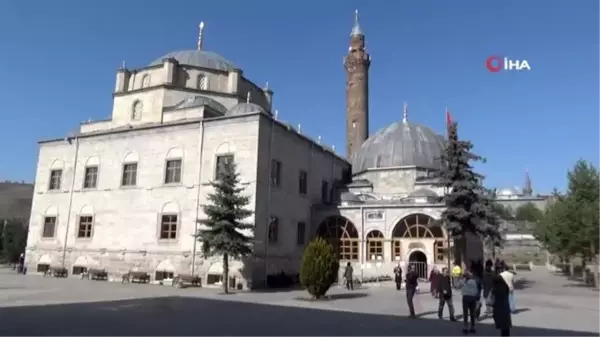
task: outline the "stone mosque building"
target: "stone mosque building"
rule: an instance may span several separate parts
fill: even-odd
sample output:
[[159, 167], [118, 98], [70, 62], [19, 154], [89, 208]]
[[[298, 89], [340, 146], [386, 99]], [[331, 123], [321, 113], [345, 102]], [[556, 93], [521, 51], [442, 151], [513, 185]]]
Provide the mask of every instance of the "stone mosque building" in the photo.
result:
[[[369, 135], [368, 73], [371, 60], [365, 46], [365, 38], [356, 16], [344, 65], [347, 73], [347, 153], [345, 157], [303, 133], [301, 129], [280, 121], [273, 105], [273, 90], [259, 86], [244, 76], [244, 72], [222, 56], [204, 49], [202, 23], [196, 49], [171, 52], [138, 69], [117, 69], [111, 119], [83, 122], [76, 133], [40, 143], [26, 254], [26, 265], [30, 273], [43, 271], [51, 266], [64, 266], [75, 276], [90, 268], [104, 268], [115, 278], [131, 270], [147, 271], [154, 281], [169, 278], [177, 274], [198, 274], [205, 285], [220, 283], [222, 268], [220, 256], [204, 258], [194, 237], [207, 195], [212, 189], [209, 182], [219, 177], [219, 163], [229, 161], [236, 163], [254, 215], [248, 221], [255, 224], [254, 255], [246, 261], [230, 261], [233, 282], [238, 288], [263, 284], [267, 275], [298, 272], [303, 249], [312, 236], [321, 235], [335, 240], [342, 263], [351, 262], [361, 275], [389, 275], [396, 264], [419, 263], [423, 274], [433, 265], [446, 263], [447, 236], [443, 228], [427, 226], [442, 213], [441, 191], [433, 185], [430, 174], [441, 166], [438, 160], [444, 144], [443, 137], [427, 127], [409, 122], [406, 104], [403, 119]], [[542, 204], [546, 198], [533, 196], [529, 181], [523, 192], [511, 188], [498, 191], [503, 203], [532, 201]]]

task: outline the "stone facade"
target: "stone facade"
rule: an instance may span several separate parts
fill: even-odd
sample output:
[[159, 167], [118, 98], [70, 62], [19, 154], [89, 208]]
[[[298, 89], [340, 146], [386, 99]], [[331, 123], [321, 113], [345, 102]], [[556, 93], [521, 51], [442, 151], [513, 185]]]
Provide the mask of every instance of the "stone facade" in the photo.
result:
[[344, 61], [347, 76], [346, 85], [346, 140], [347, 158], [352, 158], [352, 155], [357, 152], [364, 141], [368, 138], [369, 126], [368, 82], [368, 77], [370, 62], [370, 57], [365, 48], [364, 35], [352, 35], [351, 39], [349, 52]]

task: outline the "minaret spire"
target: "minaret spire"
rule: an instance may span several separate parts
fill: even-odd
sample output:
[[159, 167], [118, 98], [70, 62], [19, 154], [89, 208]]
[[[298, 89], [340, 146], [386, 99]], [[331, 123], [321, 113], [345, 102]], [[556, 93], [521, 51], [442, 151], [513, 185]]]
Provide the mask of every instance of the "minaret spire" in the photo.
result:
[[199, 34], [198, 38], [197, 47], [198, 51], [201, 51], [203, 46], [203, 38], [204, 22], [200, 22], [199, 27]]
[[354, 24], [351, 32], [351, 36], [358, 36], [363, 35], [363, 33], [360, 27], [359, 22], [359, 13], [357, 8], [355, 11]]
[[404, 102], [403, 111], [403, 117], [402, 122], [406, 124], [408, 121], [407, 122], [408, 114], [408, 107], [406, 102]]
[[532, 184], [528, 170], [526, 170], [525, 173], [525, 183], [523, 189], [523, 195], [527, 196], [531, 196], [533, 193]]

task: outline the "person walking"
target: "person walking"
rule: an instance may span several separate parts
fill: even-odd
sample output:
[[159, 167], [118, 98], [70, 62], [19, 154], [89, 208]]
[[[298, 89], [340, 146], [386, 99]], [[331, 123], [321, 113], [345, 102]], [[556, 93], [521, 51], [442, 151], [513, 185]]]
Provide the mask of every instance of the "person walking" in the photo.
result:
[[453, 284], [456, 288], [459, 278], [461, 277], [462, 271], [460, 266], [458, 263], [454, 263], [454, 265], [452, 269], [452, 278]]
[[402, 276], [402, 269], [400, 263], [398, 263], [398, 264], [394, 269], [394, 278], [396, 286], [396, 290], [401, 290]]
[[499, 275], [503, 278], [509, 289], [509, 299], [510, 309], [511, 313], [515, 313], [516, 309], [514, 293], [514, 280], [515, 276], [514, 273], [509, 270], [503, 265], [501, 274]]
[[465, 271], [462, 279], [458, 283], [462, 293], [463, 327], [463, 333], [475, 333], [476, 331], [475, 327], [477, 315], [476, 316], [477, 303], [479, 299], [480, 292], [477, 280], [473, 275], [471, 271]]
[[451, 277], [447, 268], [443, 268], [441, 273], [438, 278], [439, 304], [438, 315], [439, 319], [443, 319], [443, 310], [446, 303], [449, 310], [450, 321], [456, 321], [454, 313], [454, 308], [452, 300], [452, 282]]
[[418, 274], [414, 271], [414, 267], [411, 265], [409, 265], [408, 270], [405, 276], [406, 292], [406, 298], [410, 313], [410, 318], [417, 318], [415, 313], [413, 301], [414, 296], [417, 291], [418, 285]]
[[346, 286], [348, 290], [353, 290], [353, 268], [350, 262], [347, 263], [344, 273], [344, 276], [346, 280]]
[[512, 325], [511, 312], [509, 297], [510, 290], [508, 285], [505, 281], [503, 277], [499, 275], [495, 275], [493, 278], [493, 286], [489, 301], [493, 307], [493, 317], [496, 329], [500, 330], [502, 336], [510, 336], [510, 329]]
[[437, 268], [435, 267], [434, 266], [429, 276], [430, 288], [430, 292], [433, 298], [438, 298], [438, 286], [439, 272]]
[[482, 300], [486, 307], [486, 312], [487, 314], [491, 313], [492, 308], [490, 304], [490, 298], [493, 287], [493, 279], [495, 275], [493, 270], [494, 264], [492, 260], [487, 260], [485, 264], [485, 268], [483, 273], [482, 284], [483, 292], [483, 296]]

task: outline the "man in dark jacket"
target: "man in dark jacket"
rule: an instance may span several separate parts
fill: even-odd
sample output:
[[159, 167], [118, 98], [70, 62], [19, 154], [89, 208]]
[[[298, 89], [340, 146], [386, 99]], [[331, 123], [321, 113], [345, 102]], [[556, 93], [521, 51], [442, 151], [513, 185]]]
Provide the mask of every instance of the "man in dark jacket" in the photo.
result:
[[447, 268], [443, 268], [441, 275], [438, 276], [439, 303], [438, 316], [441, 320], [443, 317], [443, 311], [445, 304], [447, 304], [449, 311], [451, 321], [456, 321], [454, 314], [454, 308], [452, 300], [452, 280], [450, 276], [449, 272]]
[[396, 284], [396, 288], [397, 290], [401, 290], [402, 276], [402, 269], [399, 263], [394, 269], [394, 279]]
[[418, 284], [418, 274], [414, 271], [414, 267], [411, 265], [409, 265], [408, 270], [405, 277], [406, 279], [406, 294], [407, 302], [410, 312], [410, 318], [416, 318], [413, 301], [414, 296], [417, 290]]

